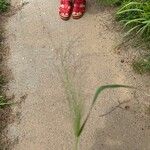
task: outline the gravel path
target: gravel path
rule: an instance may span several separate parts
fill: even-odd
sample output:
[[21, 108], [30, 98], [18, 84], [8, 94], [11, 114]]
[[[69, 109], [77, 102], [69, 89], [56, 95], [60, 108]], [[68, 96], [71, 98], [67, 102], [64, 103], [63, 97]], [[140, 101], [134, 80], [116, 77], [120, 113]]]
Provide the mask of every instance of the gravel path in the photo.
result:
[[[8, 65], [12, 72], [14, 79], [9, 84], [9, 91], [15, 95], [15, 101], [24, 100], [21, 105], [14, 106], [13, 110], [17, 115], [16, 121], [8, 127], [9, 131], [8, 135], [12, 141], [15, 139], [16, 143], [13, 147], [14, 150], [72, 150], [74, 142], [74, 137], [72, 133], [72, 126], [67, 103], [61, 80], [62, 74], [62, 70], [61, 63], [63, 58], [68, 70], [68, 71], [77, 88], [81, 91], [85, 104], [85, 115], [89, 107], [90, 102], [97, 87], [104, 84], [113, 83], [132, 85], [146, 89], [150, 86], [150, 82], [146, 76], [142, 77], [133, 73], [130, 63], [135, 50], [131, 48], [120, 48], [118, 55], [114, 49], [122, 40], [122, 34], [117, 29], [113, 16], [114, 10], [109, 9], [98, 8], [95, 3], [89, 0], [87, 12], [83, 18], [77, 21], [72, 19], [66, 22], [60, 20], [57, 12], [58, 4], [58, 0], [28, 0], [29, 3], [9, 19], [7, 26], [8, 36], [8, 42], [10, 46], [10, 53]], [[142, 93], [138, 93], [134, 91], [124, 90], [117, 90], [113, 91], [108, 91], [103, 94], [93, 110], [84, 132], [81, 137], [80, 150], [150, 150], [150, 115], [147, 108], [150, 102], [148, 98]], [[18, 0], [11, 0], [14, 5], [22, 3]], [[101, 116], [103, 114], [107, 113], [114, 108], [117, 108], [107, 115]], [[118, 108], [118, 101], [122, 103]]]

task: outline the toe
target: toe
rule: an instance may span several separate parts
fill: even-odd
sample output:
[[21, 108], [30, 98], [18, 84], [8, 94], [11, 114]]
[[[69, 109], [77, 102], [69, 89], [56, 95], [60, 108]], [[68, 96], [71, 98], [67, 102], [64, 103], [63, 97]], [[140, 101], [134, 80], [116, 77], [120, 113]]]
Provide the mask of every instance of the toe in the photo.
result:
[[82, 13], [80, 12], [74, 12], [72, 13], [74, 17], [75, 15], [77, 17], [82, 15]]
[[68, 13], [61, 13], [61, 16], [64, 17], [68, 17], [69, 16]]

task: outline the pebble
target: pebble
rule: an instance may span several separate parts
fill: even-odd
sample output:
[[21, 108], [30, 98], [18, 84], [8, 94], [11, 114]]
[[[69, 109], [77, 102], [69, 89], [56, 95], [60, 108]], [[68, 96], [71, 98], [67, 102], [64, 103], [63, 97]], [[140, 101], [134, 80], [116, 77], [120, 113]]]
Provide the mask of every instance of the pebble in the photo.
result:
[[122, 58], [121, 63], [124, 63], [124, 59], [123, 60]]

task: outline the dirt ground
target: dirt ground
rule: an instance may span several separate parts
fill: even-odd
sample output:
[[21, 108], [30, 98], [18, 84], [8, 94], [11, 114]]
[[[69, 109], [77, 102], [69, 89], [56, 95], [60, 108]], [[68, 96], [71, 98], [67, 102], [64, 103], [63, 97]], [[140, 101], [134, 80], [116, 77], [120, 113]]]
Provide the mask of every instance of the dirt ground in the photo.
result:
[[[148, 92], [150, 85], [149, 77], [145, 76], [141, 76], [134, 73], [130, 64], [137, 51], [133, 48], [129, 46], [116, 48], [122, 41], [123, 35], [114, 20], [114, 9], [110, 8], [105, 8], [98, 6], [92, 1], [88, 0], [87, 11], [83, 18], [79, 20], [70, 19], [69, 21], [65, 22], [60, 19], [58, 15], [58, 1], [54, 0], [28, 0], [26, 5], [13, 16], [9, 20], [6, 27], [8, 33], [7, 40], [10, 47], [10, 54], [8, 62], [8, 66], [12, 71], [14, 79], [10, 81], [8, 94], [15, 94], [15, 101], [22, 101], [22, 105], [16, 105], [12, 107], [13, 111], [17, 116], [16, 121], [8, 126], [8, 136], [12, 142], [15, 142], [12, 149], [15, 150], [73, 150], [74, 139], [68, 105], [65, 97], [64, 88], [61, 81], [62, 73], [62, 69], [61, 65], [63, 60], [68, 69], [68, 71], [77, 88], [81, 91], [85, 106], [85, 115], [88, 109], [95, 91], [98, 86], [113, 83], [132, 85], [143, 89]], [[143, 92], [139, 92], [131, 90], [110, 90], [102, 94], [95, 106], [85, 129], [82, 135], [80, 145], [80, 150], [150, 150], [150, 114], [148, 106], [150, 105], [150, 97], [146, 96]], [[12, 0], [12, 5], [20, 5], [22, 1], [16, 0]], [[115, 110], [110, 112], [113, 108]]]

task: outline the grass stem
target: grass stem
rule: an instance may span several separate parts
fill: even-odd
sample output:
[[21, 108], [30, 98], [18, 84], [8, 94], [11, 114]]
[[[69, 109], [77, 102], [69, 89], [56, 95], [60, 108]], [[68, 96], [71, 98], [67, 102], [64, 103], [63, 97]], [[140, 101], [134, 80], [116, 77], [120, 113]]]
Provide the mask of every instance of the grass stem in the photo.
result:
[[75, 146], [74, 150], [79, 150], [79, 137], [76, 137], [75, 142]]

